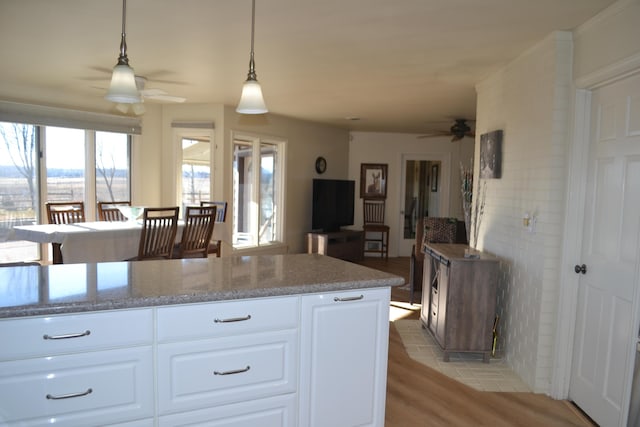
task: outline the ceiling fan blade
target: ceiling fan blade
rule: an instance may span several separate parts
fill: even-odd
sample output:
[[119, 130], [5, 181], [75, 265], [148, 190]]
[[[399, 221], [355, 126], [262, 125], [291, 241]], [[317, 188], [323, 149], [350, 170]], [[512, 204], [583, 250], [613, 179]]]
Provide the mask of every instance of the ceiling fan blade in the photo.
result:
[[163, 94], [159, 94], [155, 95], [143, 95], [145, 99], [147, 99], [162, 102], [166, 102], [181, 103], [186, 101], [186, 98], [182, 97], [174, 96]]
[[418, 135], [417, 137], [418, 139], [439, 137], [452, 135], [451, 134], [451, 133], [447, 131], [436, 131], [426, 134]]

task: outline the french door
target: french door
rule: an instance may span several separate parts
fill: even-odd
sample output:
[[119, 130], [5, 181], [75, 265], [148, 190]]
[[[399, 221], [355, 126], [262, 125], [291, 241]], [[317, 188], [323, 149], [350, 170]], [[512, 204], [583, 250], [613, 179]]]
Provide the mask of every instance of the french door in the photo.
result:
[[441, 216], [448, 215], [449, 203], [450, 156], [432, 152], [431, 154], [403, 154], [401, 170], [401, 207], [398, 227], [399, 233], [398, 256], [409, 256], [415, 241], [415, 230], [417, 219], [426, 216]]

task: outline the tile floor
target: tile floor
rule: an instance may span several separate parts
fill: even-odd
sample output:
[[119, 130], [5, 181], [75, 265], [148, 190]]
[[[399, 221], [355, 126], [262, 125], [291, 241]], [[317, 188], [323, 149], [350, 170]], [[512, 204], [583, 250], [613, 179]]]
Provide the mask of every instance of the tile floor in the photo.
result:
[[492, 358], [489, 364], [483, 363], [481, 354], [471, 353], [450, 353], [450, 362], [443, 362], [443, 352], [427, 330], [423, 329], [419, 320], [400, 319], [393, 321], [400, 335], [406, 350], [411, 358], [432, 368], [456, 380], [481, 391], [514, 392], [531, 392], [527, 385], [509, 368], [503, 359]]

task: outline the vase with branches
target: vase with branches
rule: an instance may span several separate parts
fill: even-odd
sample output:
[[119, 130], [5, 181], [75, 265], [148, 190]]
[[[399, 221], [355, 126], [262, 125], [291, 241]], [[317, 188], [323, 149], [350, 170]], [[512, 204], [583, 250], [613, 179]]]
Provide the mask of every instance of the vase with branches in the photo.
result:
[[464, 218], [467, 241], [470, 242], [472, 201], [473, 197], [473, 158], [471, 158], [468, 167], [465, 167], [461, 161], [460, 164], [461, 192]]
[[473, 228], [474, 233], [473, 236], [473, 244], [470, 240], [470, 246], [475, 249], [477, 248], [479, 231], [484, 211], [486, 194], [486, 181], [481, 180], [479, 186], [483, 187], [482, 188], [480, 193], [480, 197], [477, 197], [475, 201], [475, 206], [473, 214], [474, 215]]

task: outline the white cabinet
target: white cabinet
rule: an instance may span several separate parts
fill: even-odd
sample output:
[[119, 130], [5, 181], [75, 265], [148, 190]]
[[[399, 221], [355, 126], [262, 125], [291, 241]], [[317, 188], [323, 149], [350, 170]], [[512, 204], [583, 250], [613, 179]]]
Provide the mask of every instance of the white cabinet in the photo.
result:
[[53, 422], [68, 426], [94, 426], [97, 419], [103, 425], [154, 417], [153, 375], [153, 349], [152, 310], [135, 310], [125, 312], [112, 312], [67, 316], [40, 317], [0, 321], [0, 332], [4, 341], [11, 344], [0, 348], [0, 425], [39, 426], [49, 425]]
[[[215, 422], [215, 426], [290, 426], [296, 412], [291, 410], [298, 386], [298, 345], [299, 297], [276, 298], [200, 304], [158, 309], [158, 412], [162, 417], [162, 425], [180, 425], [194, 423]], [[267, 404], [270, 397], [280, 397], [273, 403]]]
[[221, 406], [215, 406], [199, 410], [163, 416], [159, 418], [159, 427], [200, 426], [231, 427], [297, 427], [296, 417], [297, 395], [293, 394], [285, 395]]
[[389, 287], [370, 290], [357, 290], [346, 292], [302, 296], [299, 426], [311, 427], [368, 426], [383, 426], [385, 410], [390, 291]]
[[160, 427], [202, 425], [224, 427], [295, 427], [384, 426], [390, 287], [344, 292], [313, 294], [188, 304], [150, 308], [0, 320], [0, 426], [43, 426], [55, 423], [66, 426]]

